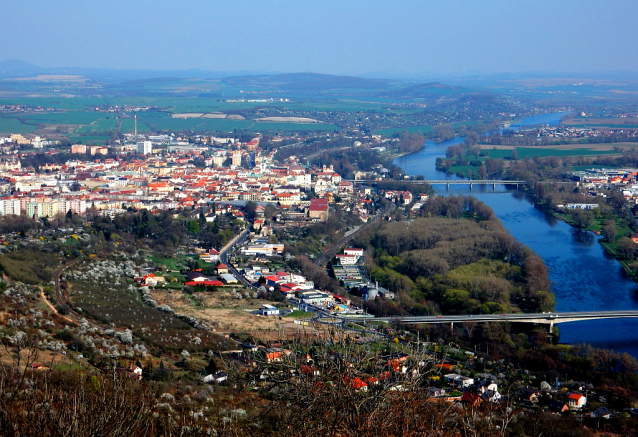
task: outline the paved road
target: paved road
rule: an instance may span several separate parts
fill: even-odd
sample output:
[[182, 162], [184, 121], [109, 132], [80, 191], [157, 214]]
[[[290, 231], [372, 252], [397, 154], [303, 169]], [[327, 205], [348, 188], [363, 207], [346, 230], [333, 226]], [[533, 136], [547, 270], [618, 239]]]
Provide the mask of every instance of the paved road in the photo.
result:
[[225, 246], [220, 252], [220, 262], [225, 264], [229, 267], [229, 272], [235, 276], [241, 283], [249, 288], [255, 289], [258, 288], [247, 280], [245, 278], [230, 262], [228, 256], [229, 252], [235, 247], [242, 244], [246, 240], [248, 236], [250, 231], [250, 227], [249, 227], [241, 233], [237, 238], [230, 243]]

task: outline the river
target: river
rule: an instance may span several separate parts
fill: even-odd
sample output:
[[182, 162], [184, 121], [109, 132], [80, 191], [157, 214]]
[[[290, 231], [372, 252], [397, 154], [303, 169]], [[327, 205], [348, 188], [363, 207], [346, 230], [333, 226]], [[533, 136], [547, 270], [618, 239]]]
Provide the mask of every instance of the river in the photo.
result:
[[[526, 194], [497, 185], [495, 192], [491, 186], [474, 186], [471, 191], [467, 185], [452, 185], [448, 191], [444, 186], [435, 187], [439, 194], [471, 194], [490, 206], [510, 233], [542, 257], [548, 268], [553, 291], [556, 296], [556, 311], [611, 310], [638, 309], [638, 287], [627, 276], [618, 262], [607, 255], [597, 241], [598, 237], [589, 232], [578, 232], [565, 223], [535, 207], [534, 203]], [[638, 359], [638, 319], [615, 319], [564, 323], [560, 325], [560, 343], [573, 344], [589, 343], [593, 346], [629, 353]], [[423, 175], [427, 179], [461, 179], [435, 169], [436, 157], [444, 157], [447, 146], [463, 142], [463, 137], [438, 144], [429, 140], [424, 149], [395, 159], [394, 164], [401, 167], [409, 175]], [[557, 125], [563, 113], [542, 115], [526, 119], [511, 128], [543, 124]]]

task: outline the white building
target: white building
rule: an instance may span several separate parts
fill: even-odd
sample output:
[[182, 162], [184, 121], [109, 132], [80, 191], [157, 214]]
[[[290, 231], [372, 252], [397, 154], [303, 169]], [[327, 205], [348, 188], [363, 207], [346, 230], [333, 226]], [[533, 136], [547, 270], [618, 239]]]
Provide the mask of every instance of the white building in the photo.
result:
[[145, 154], [143, 155], [151, 154], [153, 149], [152, 142], [150, 141], [144, 141], [142, 142], [138, 142], [137, 145], [137, 153], [140, 154]]
[[261, 310], [260, 308], [259, 313], [262, 315], [279, 315], [280, 313], [279, 309], [273, 306], [265, 304], [263, 304]]

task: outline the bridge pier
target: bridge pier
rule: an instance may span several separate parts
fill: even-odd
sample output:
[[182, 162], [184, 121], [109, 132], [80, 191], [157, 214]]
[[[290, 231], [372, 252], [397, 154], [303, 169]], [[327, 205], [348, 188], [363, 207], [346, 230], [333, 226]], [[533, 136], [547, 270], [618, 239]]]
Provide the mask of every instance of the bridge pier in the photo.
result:
[[452, 332], [453, 334], [454, 322], [450, 322], [451, 333]]
[[493, 186], [493, 191], [495, 191], [496, 183], [494, 183]]
[[473, 185], [470, 181], [469, 186], [471, 192]]
[[446, 185], [447, 190], [449, 191], [450, 185], [448, 182]]

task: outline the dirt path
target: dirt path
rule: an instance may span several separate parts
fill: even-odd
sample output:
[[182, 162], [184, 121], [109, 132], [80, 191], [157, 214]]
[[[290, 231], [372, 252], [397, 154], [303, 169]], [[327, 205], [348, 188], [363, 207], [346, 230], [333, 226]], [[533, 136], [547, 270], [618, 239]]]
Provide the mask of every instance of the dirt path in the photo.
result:
[[[80, 261], [80, 259], [78, 259], [60, 267], [54, 274], [54, 278], [56, 298], [58, 301], [59, 305], [67, 306], [69, 309], [69, 314], [76, 320], [72, 322], [77, 324], [79, 319], [85, 318], [91, 326], [104, 329], [104, 327], [90, 320], [79, 314], [70, 308], [65, 299], [64, 296], [60, 290], [60, 275], [65, 269], [74, 265]], [[68, 320], [70, 319], [64, 317]]]
[[53, 312], [55, 314], [67, 321], [73, 324], [77, 323], [76, 322], [61, 314], [60, 314], [50, 301], [47, 298], [43, 291], [43, 287], [39, 286], [40, 290], [40, 294], [42, 299]]

